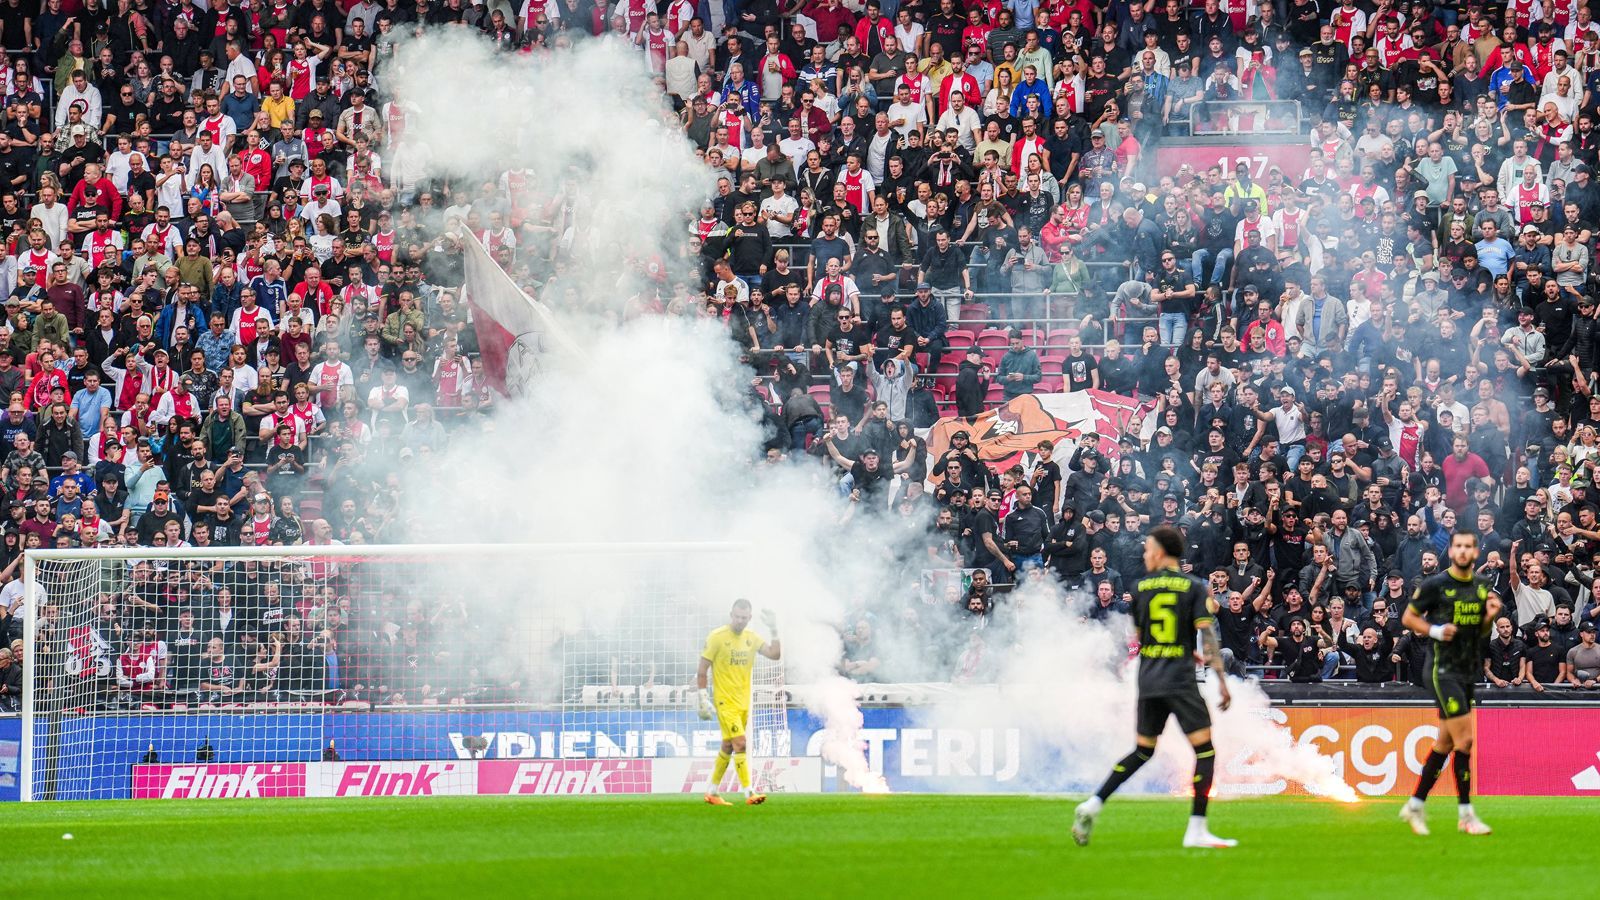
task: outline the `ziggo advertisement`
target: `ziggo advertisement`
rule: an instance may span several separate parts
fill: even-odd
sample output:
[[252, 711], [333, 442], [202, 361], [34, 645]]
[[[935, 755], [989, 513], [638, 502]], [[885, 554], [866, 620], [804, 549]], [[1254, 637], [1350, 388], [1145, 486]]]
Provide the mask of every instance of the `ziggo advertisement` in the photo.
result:
[[[453, 711], [421, 712], [134, 715], [59, 723], [63, 745], [94, 750], [58, 771], [56, 796], [66, 799], [105, 795], [107, 785], [123, 797], [418, 796], [445, 794], [547, 795], [669, 793], [702, 790], [717, 750], [718, 734], [687, 713], [604, 713], [580, 729], [554, 711]], [[1094, 786], [1066, 775], [1058, 751], [1039, 742], [1024, 725], [955, 726], [924, 708], [865, 709], [860, 737], [868, 763], [897, 792], [1082, 792]], [[1600, 711], [1587, 708], [1479, 709], [1476, 790], [1489, 795], [1600, 796]], [[1338, 775], [1364, 797], [1407, 795], [1437, 732], [1438, 720], [1432, 708], [1281, 707], [1266, 713], [1290, 730], [1295, 740], [1331, 757]], [[759, 783], [773, 791], [846, 790], [835, 768], [819, 758], [828, 736], [808, 713], [790, 711], [790, 755], [756, 759]], [[1257, 795], [1304, 792], [1296, 782], [1248, 780], [1250, 751], [1218, 740], [1223, 762], [1219, 790]], [[329, 740], [335, 740], [342, 762], [318, 762]], [[207, 741], [215, 753], [204, 763], [194, 762], [195, 750]], [[151, 745], [159, 752], [160, 765], [139, 764]], [[0, 782], [14, 781], [14, 771], [0, 759]], [[0, 720], [0, 747], [16, 723]], [[1121, 746], [1105, 748], [1107, 766]]]

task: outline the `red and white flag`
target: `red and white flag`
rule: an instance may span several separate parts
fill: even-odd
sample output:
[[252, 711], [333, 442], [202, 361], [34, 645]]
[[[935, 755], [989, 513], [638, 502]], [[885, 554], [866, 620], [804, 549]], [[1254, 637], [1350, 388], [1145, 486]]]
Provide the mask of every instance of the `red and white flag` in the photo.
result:
[[508, 395], [522, 394], [554, 355], [575, 354], [578, 348], [546, 306], [523, 292], [492, 258], [475, 235], [463, 230], [458, 235], [463, 244], [464, 274], [463, 300], [467, 303], [487, 378], [496, 389]]

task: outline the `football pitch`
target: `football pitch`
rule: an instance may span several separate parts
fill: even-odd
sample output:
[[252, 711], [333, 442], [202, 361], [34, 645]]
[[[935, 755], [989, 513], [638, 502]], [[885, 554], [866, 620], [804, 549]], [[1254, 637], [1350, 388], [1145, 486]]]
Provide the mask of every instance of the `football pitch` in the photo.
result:
[[1189, 804], [1175, 799], [1116, 798], [1106, 807], [1089, 848], [1076, 847], [1068, 833], [1075, 797], [776, 795], [763, 807], [712, 808], [693, 798], [506, 799], [475, 798], [116, 802], [10, 805], [4, 811], [5, 882], [13, 896], [98, 896], [119, 888], [145, 896], [282, 897], [493, 896], [560, 897], [817, 897], [1200, 896], [1248, 897], [1393, 895], [1404, 896], [1543, 896], [1592, 882], [1592, 854], [1577, 851], [1600, 817], [1600, 801], [1486, 797], [1475, 805], [1496, 834], [1473, 839], [1454, 831], [1455, 799], [1445, 790], [1429, 804], [1433, 836], [1418, 838], [1396, 819], [1398, 800], [1367, 800], [1353, 806], [1304, 798], [1214, 801], [1212, 830], [1242, 842], [1236, 850], [1204, 851], [1179, 848]]

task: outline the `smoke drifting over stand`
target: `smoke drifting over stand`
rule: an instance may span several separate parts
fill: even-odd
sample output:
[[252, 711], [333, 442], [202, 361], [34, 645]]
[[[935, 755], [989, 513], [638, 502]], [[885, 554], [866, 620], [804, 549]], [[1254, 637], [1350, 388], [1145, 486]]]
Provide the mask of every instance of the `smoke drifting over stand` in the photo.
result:
[[[747, 392], [751, 377], [719, 320], [673, 317], [622, 318], [617, 312], [643, 287], [669, 296], [675, 283], [698, 278], [679, 254], [689, 216], [710, 190], [711, 178], [660, 101], [636, 51], [596, 40], [541, 60], [501, 55], [472, 38], [435, 34], [405, 45], [386, 86], [410, 108], [401, 151], [470, 196], [509, 169], [528, 169], [538, 199], [566, 210], [550, 239], [571, 253], [571, 264], [534, 273], [537, 297], [549, 305], [582, 350], [542, 374], [529, 394], [510, 402], [480, 434], [459, 437], [409, 511], [415, 539], [457, 542], [738, 541], [750, 545], [749, 560], [691, 586], [711, 626], [738, 595], [779, 611], [789, 684], [809, 686], [804, 701], [832, 732], [823, 753], [856, 787], [877, 788], [855, 734], [861, 723], [856, 685], [838, 675], [840, 632], [868, 613], [881, 624], [884, 673], [921, 671], [925, 646], [898, 635], [895, 625], [911, 617], [918, 558], [927, 558], [927, 535], [889, 512], [845, 501], [819, 465], [760, 463], [763, 428]], [[1038, 581], [1011, 596], [1014, 624], [979, 635], [1001, 684], [998, 690], [918, 710], [930, 727], [994, 720], [1029, 724], [1063, 770], [1023, 772], [1041, 785], [1083, 784], [1131, 744], [1133, 708], [1124, 628], [1089, 623], [1065, 593]], [[1225, 758], [1250, 747], [1261, 775], [1322, 784], [1332, 777], [1330, 761], [1299, 748], [1261, 716], [1266, 697], [1241, 685], [1234, 690], [1243, 709], [1218, 718], [1217, 743]], [[571, 577], [572, 597], [528, 598], [528, 603], [628, 603], [622, 585], [602, 585], [605, 572], [585, 571]]]

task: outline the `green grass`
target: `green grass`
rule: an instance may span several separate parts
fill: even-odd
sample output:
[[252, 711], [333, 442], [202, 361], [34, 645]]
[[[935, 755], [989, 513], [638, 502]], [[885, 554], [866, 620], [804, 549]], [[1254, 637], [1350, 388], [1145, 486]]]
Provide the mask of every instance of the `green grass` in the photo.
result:
[[1186, 851], [1178, 847], [1188, 810], [1185, 800], [1115, 798], [1106, 808], [1090, 848], [1075, 847], [1068, 834], [1073, 802], [1063, 797], [775, 796], [765, 807], [710, 808], [693, 798], [167, 801], [9, 805], [4, 811], [4, 876], [9, 895], [19, 897], [106, 896], [112, 888], [147, 896], [258, 897], [610, 897], [948, 897], [999, 898], [1077, 895], [1158, 897], [1415, 896], [1467, 895], [1542, 896], [1592, 882], [1588, 854], [1557, 851], [1600, 822], [1600, 800], [1486, 798], [1476, 806], [1497, 833], [1470, 839], [1454, 830], [1454, 797], [1440, 796], [1430, 803], [1435, 835], [1418, 839], [1396, 820], [1398, 801], [1367, 801], [1354, 805], [1300, 799], [1240, 800], [1212, 804], [1212, 830], [1242, 842], [1234, 851]]

